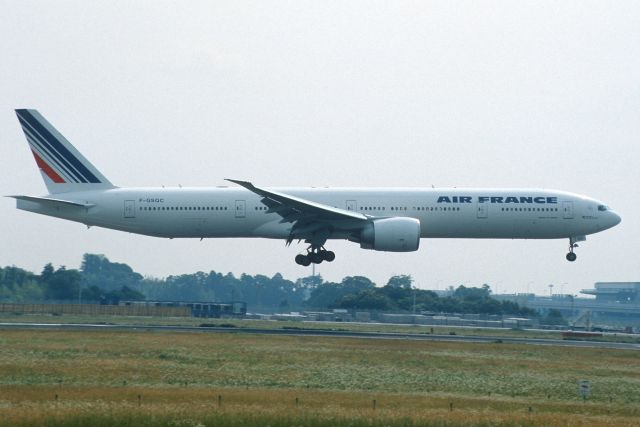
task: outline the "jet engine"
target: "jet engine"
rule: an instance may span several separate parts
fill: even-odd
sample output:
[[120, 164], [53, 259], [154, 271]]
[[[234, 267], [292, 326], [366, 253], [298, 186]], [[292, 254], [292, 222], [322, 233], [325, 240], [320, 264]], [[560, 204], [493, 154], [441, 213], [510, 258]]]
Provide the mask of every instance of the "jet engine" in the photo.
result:
[[371, 249], [379, 251], [402, 252], [416, 251], [419, 247], [420, 235], [420, 222], [418, 219], [406, 217], [396, 217], [372, 220], [361, 232], [360, 237], [360, 247], [366, 249]]

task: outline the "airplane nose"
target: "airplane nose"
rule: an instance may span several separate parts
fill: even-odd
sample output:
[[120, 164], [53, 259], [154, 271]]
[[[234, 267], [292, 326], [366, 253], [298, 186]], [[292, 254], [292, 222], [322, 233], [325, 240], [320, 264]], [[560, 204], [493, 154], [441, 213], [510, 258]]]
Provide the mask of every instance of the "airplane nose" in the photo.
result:
[[607, 219], [607, 223], [608, 227], [609, 228], [613, 227], [617, 225], [621, 222], [621, 217], [617, 213], [612, 211], [608, 211]]

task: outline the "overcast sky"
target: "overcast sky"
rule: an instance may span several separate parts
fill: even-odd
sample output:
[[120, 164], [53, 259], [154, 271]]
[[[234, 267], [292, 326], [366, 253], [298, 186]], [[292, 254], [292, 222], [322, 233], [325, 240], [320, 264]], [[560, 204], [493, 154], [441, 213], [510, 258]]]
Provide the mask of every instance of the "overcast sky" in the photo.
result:
[[[36, 108], [117, 186], [189, 185], [225, 185], [224, 178], [248, 179], [261, 186], [331, 186], [542, 187], [578, 192], [605, 201], [624, 218], [618, 227], [592, 236], [578, 248], [578, 262], [565, 261], [566, 240], [539, 241], [423, 239], [418, 253], [397, 254], [361, 250], [357, 244], [339, 241], [327, 245], [338, 254], [335, 262], [316, 267], [325, 279], [338, 280], [347, 275], [367, 275], [382, 286], [392, 274], [411, 274], [420, 288], [489, 284], [497, 291], [548, 293], [551, 282], [568, 294], [593, 285], [594, 281], [640, 281], [640, 190], [640, 2], [390, 1], [386, 2], [160, 1], [0, 1], [0, 135], [1, 195], [47, 193], [12, 109]], [[14, 200], [0, 199], [0, 265], [15, 265], [39, 272], [46, 262], [78, 268], [83, 253], [103, 253], [114, 261], [127, 263], [143, 274], [159, 277], [201, 270], [272, 275], [279, 271], [292, 280], [312, 272], [292, 262], [301, 245], [285, 248], [284, 241], [249, 239], [166, 240], [95, 228], [16, 210]]]

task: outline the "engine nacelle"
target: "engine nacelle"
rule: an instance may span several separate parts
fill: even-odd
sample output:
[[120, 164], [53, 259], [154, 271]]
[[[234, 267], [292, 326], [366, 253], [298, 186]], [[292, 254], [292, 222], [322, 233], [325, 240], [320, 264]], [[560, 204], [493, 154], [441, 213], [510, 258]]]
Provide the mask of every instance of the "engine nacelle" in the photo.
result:
[[360, 247], [366, 249], [371, 249], [379, 251], [402, 252], [416, 251], [419, 247], [420, 235], [420, 222], [418, 219], [406, 217], [394, 217], [374, 220], [363, 229], [360, 236]]

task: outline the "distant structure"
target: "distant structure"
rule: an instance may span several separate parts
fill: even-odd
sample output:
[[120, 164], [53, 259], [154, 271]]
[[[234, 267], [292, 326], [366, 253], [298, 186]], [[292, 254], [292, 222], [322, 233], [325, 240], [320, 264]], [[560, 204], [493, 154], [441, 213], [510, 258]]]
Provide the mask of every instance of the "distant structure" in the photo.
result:
[[583, 289], [580, 293], [586, 297], [570, 294], [553, 294], [549, 296], [540, 296], [532, 294], [502, 294], [492, 295], [495, 299], [512, 301], [538, 311], [543, 314], [552, 309], [559, 310], [568, 321], [570, 325], [574, 326], [588, 319], [588, 323], [594, 322], [599, 325], [615, 325], [634, 328], [640, 331], [640, 282], [596, 282], [593, 289]]
[[631, 304], [640, 304], [640, 282], [595, 282], [595, 289], [583, 289], [580, 293], [588, 295], [594, 295], [596, 303], [608, 303]]
[[171, 301], [120, 301], [119, 306], [148, 307], [170, 307], [187, 308], [191, 313], [192, 317], [220, 318], [239, 317], [244, 317], [247, 312], [247, 307], [246, 302], [235, 301], [233, 302], [193, 302]]

